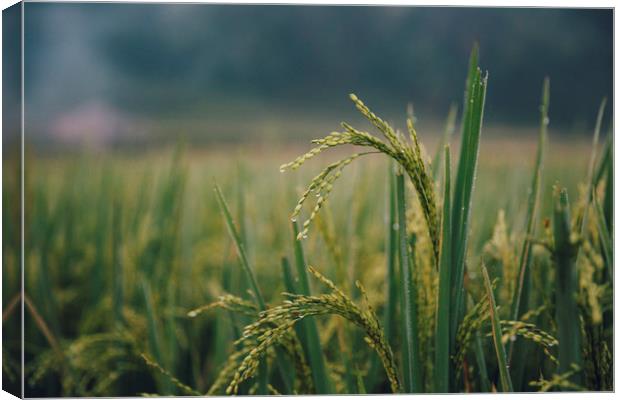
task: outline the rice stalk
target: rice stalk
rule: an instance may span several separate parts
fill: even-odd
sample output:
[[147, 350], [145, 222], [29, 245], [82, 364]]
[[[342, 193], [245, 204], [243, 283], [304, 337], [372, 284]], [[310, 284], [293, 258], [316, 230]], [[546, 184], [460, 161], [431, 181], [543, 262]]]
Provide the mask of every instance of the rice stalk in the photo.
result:
[[513, 390], [512, 383], [508, 368], [504, 346], [502, 342], [502, 336], [501, 325], [490, 279], [486, 267], [482, 263], [481, 268], [489, 303], [489, 314], [491, 321], [492, 333], [492, 337], [498, 364], [500, 379], [501, 390], [504, 392], [512, 392]]
[[[331, 390], [331, 383], [327, 374], [327, 370], [321, 345], [317, 325], [315, 319], [309, 319], [301, 322], [300, 326], [303, 333], [300, 337], [305, 354], [311, 366], [314, 386], [319, 394], [329, 394]], [[293, 233], [294, 237], [294, 249], [298, 281], [297, 290], [293, 293], [309, 296], [311, 292], [302, 243], [298, 238], [300, 233], [296, 222], [292, 222]]]
[[[539, 207], [539, 195], [542, 179], [545, 149], [547, 138], [547, 129], [549, 122], [548, 112], [549, 104], [549, 79], [545, 77], [542, 90], [540, 110], [540, 123], [538, 147], [530, 189], [528, 193], [525, 235], [519, 259], [516, 287], [513, 295], [510, 313], [510, 318], [516, 320], [523, 311], [529, 308], [531, 281], [531, 270], [532, 257], [531, 252], [532, 240], [536, 232], [536, 219]], [[508, 346], [508, 359], [512, 367], [511, 371], [513, 379], [519, 389], [522, 384], [522, 378], [529, 348], [517, 341], [511, 341]], [[513, 350], [517, 347], [517, 359], [513, 365]]]
[[406, 222], [405, 212], [406, 208], [404, 175], [399, 170], [396, 177], [396, 198], [397, 210], [399, 250], [400, 282], [402, 324], [402, 349], [404, 384], [404, 388], [407, 393], [419, 393], [422, 389], [421, 373], [418, 343], [419, 338], [418, 325], [418, 317], [415, 288], [413, 282], [406, 228]]
[[491, 392], [491, 385], [489, 381], [486, 361], [483, 349], [482, 342], [479, 330], [476, 330], [474, 334], [474, 349], [476, 360], [479, 370], [478, 374], [480, 383], [480, 391], [488, 393]]
[[591, 194], [595, 189], [595, 184], [594, 180], [596, 155], [602, 122], [603, 117], [607, 100], [607, 98], [603, 98], [598, 110], [592, 144], [592, 148], [589, 162], [587, 180], [587, 187], [583, 212], [579, 233], [582, 238], [584, 237], [588, 221], [588, 212], [591, 198]]
[[[559, 341], [559, 364], [558, 371], [560, 375], [571, 371], [573, 365], [579, 368], [581, 364], [581, 335], [579, 326], [575, 323], [575, 319], [580, 315], [576, 301], [577, 288], [576, 251], [575, 240], [572, 232], [568, 196], [566, 190], [556, 187], [554, 192], [555, 196], [553, 226], [554, 242], [554, 258], [556, 265], [555, 301], [557, 332], [557, 337]], [[580, 385], [581, 380], [580, 374], [575, 372], [569, 377], [574, 384]]]
[[[531, 250], [532, 244], [531, 239], [535, 233], [535, 223], [539, 200], [538, 194], [540, 189], [543, 167], [543, 161], [545, 144], [547, 140], [547, 128], [549, 121], [548, 115], [549, 99], [549, 79], [545, 78], [543, 85], [540, 112], [541, 113], [539, 141], [538, 146], [532, 181], [528, 195], [525, 236], [520, 256], [517, 286], [513, 298], [511, 311], [510, 315], [512, 319], [516, 320], [522, 311], [528, 308], [527, 301], [529, 298], [529, 267], [531, 263]], [[512, 344], [511, 349], [508, 353], [512, 353]]]
[[250, 265], [246, 252], [244, 244], [235, 226], [228, 206], [218, 185], [216, 183], [214, 186], [215, 193], [227, 226], [230, 235], [235, 245], [240, 262], [255, 299], [260, 309], [265, 309], [266, 307], [264, 299], [259, 287], [253, 271]]
[[[398, 250], [396, 214], [396, 197], [394, 165], [391, 159], [388, 163], [387, 173], [385, 222], [386, 240], [385, 246], [386, 258], [386, 283], [387, 297], [385, 305], [383, 325], [386, 338], [389, 342], [393, 342], [396, 334], [396, 318], [398, 299], [397, 262], [398, 254]], [[368, 385], [372, 388], [376, 379], [380, 360], [376, 356], [372, 361], [368, 376], [371, 383]]]
[[478, 48], [477, 43], [471, 52], [469, 70], [466, 85], [461, 144], [460, 154], [453, 193], [451, 224], [456, 228], [452, 230], [452, 244], [453, 248], [451, 254], [455, 269], [451, 275], [451, 299], [450, 344], [451, 353], [454, 354], [455, 342], [457, 329], [464, 312], [463, 301], [464, 293], [463, 282], [466, 271], [465, 265], [472, 201], [471, 201], [474, 185], [477, 166], [479, 144], [483, 117], [488, 75], [482, 76], [482, 72], [478, 66]]
[[594, 193], [593, 194], [593, 202], [596, 213], [596, 221], [600, 239], [601, 246], [605, 260], [608, 281], [613, 283], [613, 244], [609, 230], [606, 221], [603, 209], [602, 208]]
[[450, 350], [450, 290], [452, 262], [451, 249], [452, 251], [452, 245], [450, 241], [452, 233], [451, 217], [450, 212], [450, 205], [451, 194], [450, 190], [451, 178], [451, 166], [449, 145], [446, 145], [444, 159], [445, 163], [444, 172], [444, 199], [442, 219], [442, 231], [441, 252], [439, 268], [439, 288], [436, 315], [435, 354], [435, 373], [434, 371], [435, 383], [434, 390], [438, 393], [447, 393], [449, 390]]

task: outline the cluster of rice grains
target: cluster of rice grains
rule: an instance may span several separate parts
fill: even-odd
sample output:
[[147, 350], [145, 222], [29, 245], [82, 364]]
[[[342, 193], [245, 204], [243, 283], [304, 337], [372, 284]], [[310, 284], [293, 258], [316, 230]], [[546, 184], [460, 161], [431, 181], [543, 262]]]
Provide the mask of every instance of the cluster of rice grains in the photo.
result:
[[434, 254], [438, 256], [438, 220], [433, 180], [428, 172], [411, 118], [407, 120], [407, 125], [411, 143], [407, 142], [402, 134], [396, 131], [386, 122], [377, 116], [355, 95], [351, 93], [350, 97], [359, 111], [384, 135], [387, 143], [369, 133], [357, 130], [347, 123], [342, 123], [345, 132], [334, 132], [324, 138], [312, 141], [318, 146], [293, 161], [280, 167], [280, 171], [299, 168], [304, 162], [328, 148], [348, 144], [373, 148], [377, 151], [372, 151], [354, 154], [330, 165], [314, 178], [300, 199], [293, 212], [292, 218], [295, 219], [301, 211], [303, 205], [311, 193], [315, 191], [317, 198], [316, 204], [307, 220], [303, 224], [299, 239], [307, 236], [310, 224], [325, 201], [332, 189], [334, 181], [339, 178], [344, 168], [358, 157], [369, 154], [383, 153], [393, 159], [401, 166], [411, 179], [419, 195], [428, 230], [432, 241]]

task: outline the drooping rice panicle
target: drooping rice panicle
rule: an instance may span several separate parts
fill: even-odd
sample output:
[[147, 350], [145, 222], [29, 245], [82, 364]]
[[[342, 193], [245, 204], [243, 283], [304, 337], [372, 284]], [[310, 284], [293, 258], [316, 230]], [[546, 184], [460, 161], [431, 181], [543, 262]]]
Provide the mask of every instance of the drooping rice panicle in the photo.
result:
[[[411, 120], [407, 121], [410, 134], [410, 142], [405, 142], [389, 124], [374, 114], [356, 95], [352, 94], [351, 99], [359, 111], [384, 135], [388, 143], [366, 132], [359, 131], [346, 123], [341, 123], [346, 132], [335, 132], [322, 139], [317, 139], [312, 142], [319, 145], [292, 162], [281, 165], [280, 170], [295, 169], [311, 158], [328, 148], [348, 144], [360, 146], [371, 147], [389, 156], [402, 166], [412, 182], [421, 201], [428, 229], [433, 245], [434, 254], [437, 260], [439, 242], [438, 231], [439, 231], [433, 180], [429, 171], [430, 167], [423, 158], [421, 150]], [[307, 235], [308, 227], [323, 203], [326, 196], [331, 190], [333, 182], [340, 176], [342, 169], [354, 159], [362, 155], [371, 154], [376, 152], [368, 152], [356, 154], [330, 165], [312, 180], [306, 191], [302, 195], [295, 208], [292, 215], [293, 220], [300, 213], [304, 203], [312, 192], [320, 188], [327, 189], [324, 196], [319, 189], [319, 198], [309, 217], [304, 223], [300, 239]]]
[[289, 299], [285, 301], [280, 305], [262, 312], [258, 321], [246, 326], [240, 342], [251, 341], [254, 345], [248, 347], [243, 357], [239, 359], [236, 371], [227, 389], [227, 393], [236, 393], [240, 383], [254, 375], [259, 365], [261, 357], [267, 352], [270, 347], [281, 341], [285, 334], [293, 328], [295, 324], [309, 317], [330, 314], [338, 315], [348, 320], [363, 329], [368, 338], [367, 342], [377, 353], [382, 361], [392, 388], [395, 393], [401, 390], [391, 349], [385, 340], [382, 329], [374, 312], [371, 308], [364, 311], [358, 307], [338, 288], [314, 269], [309, 267], [310, 272], [333, 292], [327, 295], [313, 296], [286, 294]]
[[255, 304], [234, 295], [226, 294], [227, 295], [220, 296], [217, 301], [192, 310], [187, 313], [187, 317], [194, 318], [201, 314], [214, 308], [221, 308], [250, 316], [257, 316], [258, 310]]

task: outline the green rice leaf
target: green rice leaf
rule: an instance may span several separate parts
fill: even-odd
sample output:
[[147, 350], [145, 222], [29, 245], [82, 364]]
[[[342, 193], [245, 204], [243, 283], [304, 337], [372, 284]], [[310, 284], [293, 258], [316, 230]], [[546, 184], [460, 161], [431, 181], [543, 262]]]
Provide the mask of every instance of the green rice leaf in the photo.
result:
[[[311, 367], [314, 384], [318, 394], [331, 394], [331, 381], [328, 376], [317, 327], [316, 321], [311, 318], [300, 321], [300, 325], [304, 333], [300, 338], [305, 353]], [[296, 292], [302, 295], [310, 296], [311, 292], [304, 254], [302, 245], [302, 241], [298, 239], [299, 233], [298, 224], [292, 221], [294, 249], [297, 271], [298, 283]]]
[[404, 387], [406, 393], [418, 393], [422, 391], [421, 368], [419, 355], [418, 340], [419, 336], [417, 318], [417, 308], [415, 291], [411, 274], [408, 244], [406, 229], [406, 208], [404, 174], [398, 173], [396, 179], [396, 197], [398, 222], [401, 290], [401, 305], [403, 324], [403, 355]]
[[450, 210], [450, 203], [451, 195], [450, 188], [451, 166], [449, 145], [446, 145], [444, 159], [445, 163], [444, 172], [444, 197], [442, 229], [442, 237], [439, 270], [439, 290], [437, 304], [435, 346], [435, 369], [434, 373], [435, 381], [435, 392], [440, 393], [447, 393], [449, 390], [450, 352], [450, 294], [451, 272], [453, 266], [451, 254], [451, 241], [452, 230]]
[[508, 370], [508, 366], [504, 347], [502, 343], [502, 333], [500, 321], [491, 283], [486, 267], [482, 263], [481, 267], [486, 291], [489, 301], [489, 309], [492, 331], [492, 337], [497, 359], [500, 378], [500, 389], [504, 392], [512, 392], [513, 390], [511, 378]]

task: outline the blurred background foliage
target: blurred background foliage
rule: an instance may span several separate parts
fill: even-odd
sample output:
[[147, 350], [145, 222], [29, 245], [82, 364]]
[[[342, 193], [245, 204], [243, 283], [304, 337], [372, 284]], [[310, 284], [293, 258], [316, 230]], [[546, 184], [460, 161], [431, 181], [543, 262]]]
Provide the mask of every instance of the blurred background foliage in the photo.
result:
[[286, 140], [307, 139], [344, 119], [357, 117], [344, 96], [353, 91], [367, 99], [380, 114], [400, 120], [407, 103], [412, 102], [422, 126], [434, 127], [436, 121], [443, 121], [451, 103], [460, 103], [467, 55], [474, 41], [481, 43], [483, 65], [491, 72], [485, 119], [489, 125], [534, 126], [537, 122], [531, 108], [536, 102], [543, 76], [551, 76], [552, 126], [564, 133], [584, 134], [601, 96], [611, 96], [613, 12], [605, 9], [369, 7], [312, 6], [242, 6], [195, 4], [52, 4], [30, 3], [26, 4], [25, 32], [27, 131], [32, 141], [43, 141], [46, 147], [56, 143], [149, 143], [155, 140], [176, 141], [180, 133], [195, 142]]

